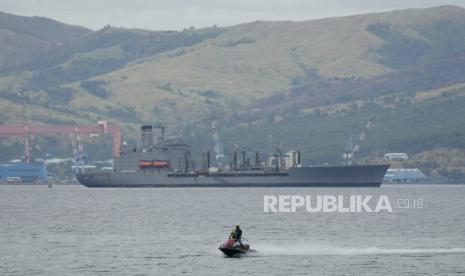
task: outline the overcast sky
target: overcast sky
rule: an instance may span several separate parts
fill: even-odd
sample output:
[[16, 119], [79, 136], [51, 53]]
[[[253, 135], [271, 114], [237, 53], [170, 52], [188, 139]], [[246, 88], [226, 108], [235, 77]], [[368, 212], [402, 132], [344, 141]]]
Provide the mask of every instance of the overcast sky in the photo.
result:
[[99, 29], [108, 24], [119, 27], [138, 28], [157, 30], [178, 30], [192, 26], [197, 28], [215, 25], [224, 26], [259, 20], [289, 20], [298, 21], [319, 18], [409, 8], [419, 8], [443, 5], [457, 5], [465, 7], [465, 0], [231, 0], [225, 1], [219, 0], [67, 0], [0, 0], [0, 10], [9, 13], [30, 16], [34, 15], [48, 17], [62, 22], [84, 26], [93, 29]]

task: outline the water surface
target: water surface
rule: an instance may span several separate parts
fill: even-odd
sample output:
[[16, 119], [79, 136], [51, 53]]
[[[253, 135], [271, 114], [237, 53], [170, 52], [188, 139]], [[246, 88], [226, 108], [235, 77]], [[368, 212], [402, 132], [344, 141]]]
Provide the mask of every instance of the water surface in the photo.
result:
[[[385, 186], [381, 188], [338, 188], [334, 189], [276, 188], [252, 188], [234, 189], [230, 188], [152, 189], [91, 189], [80, 186], [55, 186], [51, 190], [45, 186], [0, 186], [0, 275], [231, 275], [239, 273], [258, 275], [439, 275], [465, 273], [465, 185], [437, 185]], [[391, 213], [310, 213], [303, 211], [292, 213], [263, 213], [263, 195], [287, 195], [387, 195], [393, 202], [399, 198], [423, 198], [423, 209], [396, 209]], [[217, 249], [235, 224], [243, 225], [244, 235], [258, 252], [245, 258], [224, 258]]]

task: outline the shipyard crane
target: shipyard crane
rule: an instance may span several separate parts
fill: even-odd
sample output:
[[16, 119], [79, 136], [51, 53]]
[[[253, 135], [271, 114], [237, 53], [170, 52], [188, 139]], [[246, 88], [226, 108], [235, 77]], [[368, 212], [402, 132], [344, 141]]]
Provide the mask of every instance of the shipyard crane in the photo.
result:
[[222, 168], [222, 160], [225, 158], [224, 153], [220, 138], [218, 132], [217, 126], [216, 125], [216, 121], [213, 121], [212, 124], [212, 132], [213, 132], [212, 136], [214, 145], [213, 148], [215, 152], [215, 158], [217, 162], [218, 167], [221, 168]]
[[353, 164], [352, 163], [353, 158], [357, 155], [360, 149], [360, 144], [364, 141], [369, 130], [373, 127], [374, 123], [374, 118], [371, 118], [367, 123], [361, 133], [359, 137], [358, 142], [354, 144], [353, 138], [354, 136], [355, 135], [351, 134], [348, 140], [343, 157], [346, 162], [346, 166], [347, 165]]
[[31, 149], [30, 140], [33, 135], [58, 134], [72, 134], [76, 135], [83, 134], [93, 135], [104, 134], [110, 134], [113, 139], [113, 156], [119, 156], [121, 144], [121, 129], [117, 126], [110, 125], [105, 121], [100, 121], [95, 125], [31, 125], [27, 124], [19, 125], [0, 125], [0, 137], [20, 137], [25, 139], [25, 149], [24, 147], [26, 163], [30, 163], [30, 153]]

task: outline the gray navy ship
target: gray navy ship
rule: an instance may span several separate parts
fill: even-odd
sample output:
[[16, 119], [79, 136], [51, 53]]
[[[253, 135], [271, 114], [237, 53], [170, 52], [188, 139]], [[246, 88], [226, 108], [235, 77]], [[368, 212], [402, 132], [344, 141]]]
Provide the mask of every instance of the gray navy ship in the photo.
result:
[[[141, 141], [139, 145], [131, 149], [122, 150], [119, 156], [115, 157], [112, 170], [91, 170], [81, 171], [76, 174], [77, 181], [88, 187], [379, 187], [390, 164], [323, 166], [305, 166], [301, 165], [300, 151], [291, 151], [287, 153], [278, 152], [270, 155], [266, 162], [261, 162], [259, 152], [255, 153], [254, 159], [252, 163], [245, 150], [239, 153], [235, 152], [228, 166], [210, 166], [210, 152], [204, 154], [202, 168], [196, 169], [195, 164], [191, 156], [190, 146], [178, 140], [165, 140], [164, 133], [165, 127], [146, 125], [141, 127]], [[161, 138], [154, 143], [154, 128], [160, 128], [162, 132]]]

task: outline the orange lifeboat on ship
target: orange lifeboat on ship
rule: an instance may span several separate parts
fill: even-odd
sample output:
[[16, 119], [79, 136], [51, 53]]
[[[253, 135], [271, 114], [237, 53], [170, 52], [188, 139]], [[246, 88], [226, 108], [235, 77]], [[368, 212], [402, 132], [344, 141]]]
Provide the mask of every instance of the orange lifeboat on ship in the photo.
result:
[[139, 160], [139, 165], [140, 169], [149, 169], [153, 168], [157, 169], [162, 168], [168, 168], [170, 167], [170, 163], [169, 160]]
[[168, 160], [154, 160], [153, 163], [153, 167], [158, 168], [169, 168], [170, 166], [170, 164]]

